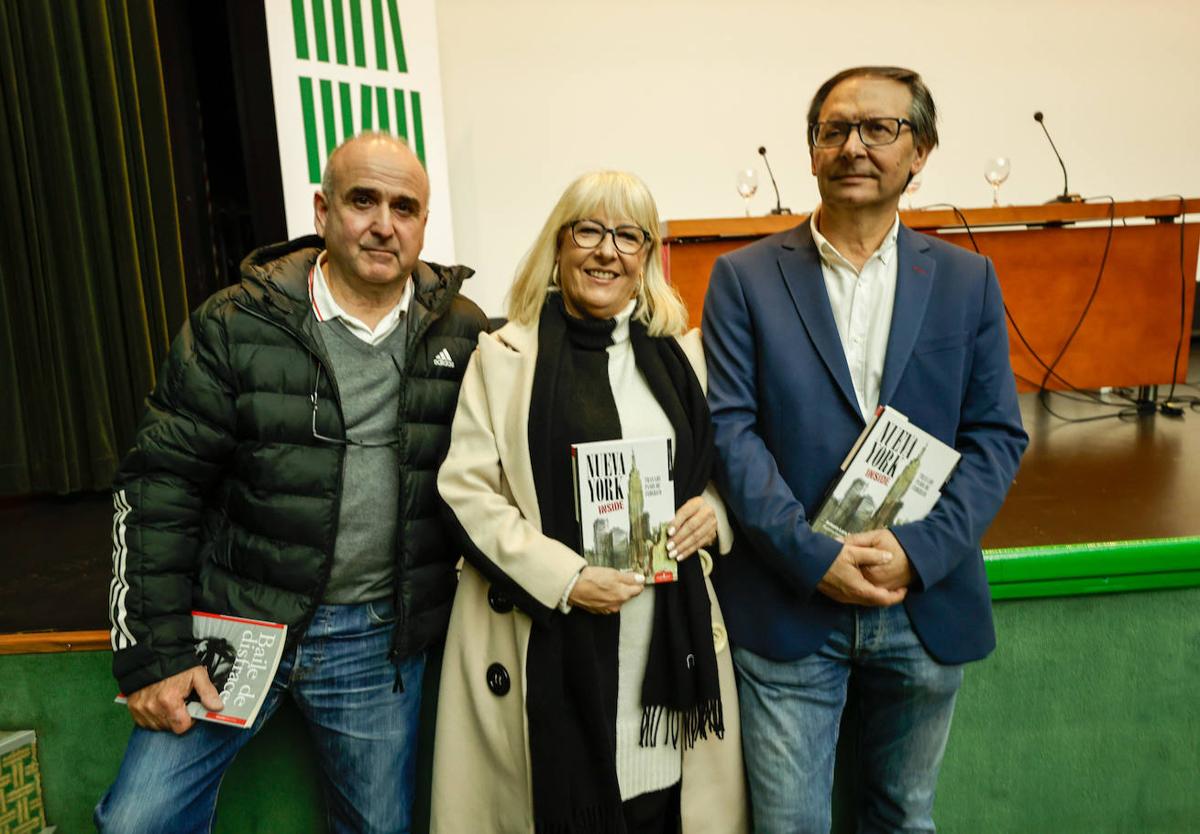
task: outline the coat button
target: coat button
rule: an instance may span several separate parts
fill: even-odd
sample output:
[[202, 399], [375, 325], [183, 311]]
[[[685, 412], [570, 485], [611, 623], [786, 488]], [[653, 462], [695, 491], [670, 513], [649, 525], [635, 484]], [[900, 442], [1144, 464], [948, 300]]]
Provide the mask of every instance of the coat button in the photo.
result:
[[493, 694], [497, 696], [504, 696], [509, 692], [511, 683], [509, 675], [504, 666], [498, 663], [493, 663], [488, 667], [486, 675], [487, 683], [488, 687]]
[[494, 586], [489, 587], [487, 598], [490, 606], [496, 613], [504, 614], [509, 612], [513, 609], [514, 605], [511, 599], [505, 594]]

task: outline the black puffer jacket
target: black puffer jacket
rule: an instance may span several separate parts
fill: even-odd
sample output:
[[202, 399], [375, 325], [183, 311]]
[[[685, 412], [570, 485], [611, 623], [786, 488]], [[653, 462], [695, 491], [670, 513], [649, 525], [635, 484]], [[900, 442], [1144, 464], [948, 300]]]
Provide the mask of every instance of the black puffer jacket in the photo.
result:
[[[308, 292], [308, 275], [323, 243], [311, 237], [258, 249], [242, 263], [242, 283], [216, 293], [193, 312], [173, 344], [131, 450], [123, 461], [114, 484], [114, 579], [109, 597], [115, 674], [123, 692], [131, 692], [195, 665], [189, 611], [196, 609], [287, 623], [290, 643], [302, 636], [329, 576], [337, 530], [344, 446], [314, 440], [312, 396], [320, 365], [320, 403], [339, 403], [335, 379], [318, 335]], [[399, 464], [401, 469], [396, 546], [396, 624], [393, 657], [417, 653], [444, 633], [455, 588], [456, 550], [443, 527], [435, 477], [446, 452], [461, 379], [486, 319], [477, 306], [457, 293], [471, 269], [422, 263], [414, 274], [417, 297], [429, 311], [410, 338], [399, 402]], [[317, 432], [329, 437], [344, 437], [340, 407], [319, 409]]]

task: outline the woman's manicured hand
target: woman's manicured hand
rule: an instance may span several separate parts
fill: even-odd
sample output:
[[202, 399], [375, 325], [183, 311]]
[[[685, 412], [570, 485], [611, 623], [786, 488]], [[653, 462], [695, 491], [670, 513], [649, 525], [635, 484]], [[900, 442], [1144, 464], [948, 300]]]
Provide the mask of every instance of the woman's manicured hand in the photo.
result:
[[641, 593], [645, 586], [645, 580], [642, 575], [619, 571], [613, 568], [589, 566], [582, 570], [568, 598], [570, 604], [581, 608], [594, 614], [606, 614], [617, 613], [625, 602]]
[[717, 537], [717, 519], [715, 511], [703, 496], [698, 496], [691, 499], [679, 508], [668, 530], [668, 555], [677, 560], [685, 559], [701, 548], [711, 544]]

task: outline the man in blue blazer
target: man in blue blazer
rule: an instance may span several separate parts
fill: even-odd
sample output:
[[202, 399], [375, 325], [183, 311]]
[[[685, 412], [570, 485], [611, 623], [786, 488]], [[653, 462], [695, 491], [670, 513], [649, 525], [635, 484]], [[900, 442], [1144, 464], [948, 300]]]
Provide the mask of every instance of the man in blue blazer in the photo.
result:
[[[893, 67], [859, 67], [835, 75], [818, 90], [809, 111], [809, 149], [822, 200], [810, 221], [717, 259], [702, 315], [718, 455], [718, 483], [742, 531], [742, 545], [714, 577], [734, 647], [746, 758], [756, 832], [828, 832], [835, 746], [848, 683], [853, 678], [862, 703], [860, 832], [932, 831], [933, 795], [964, 663], [985, 657], [995, 646], [989, 594], [979, 542], [1011, 484], [1027, 441], [1019, 415], [999, 285], [990, 260], [899, 225], [899, 196], [938, 142], [933, 97], [917, 73]], [[890, 405], [963, 455], [934, 510], [922, 520], [833, 540], [808, 525], [847, 452], [878, 405]]]

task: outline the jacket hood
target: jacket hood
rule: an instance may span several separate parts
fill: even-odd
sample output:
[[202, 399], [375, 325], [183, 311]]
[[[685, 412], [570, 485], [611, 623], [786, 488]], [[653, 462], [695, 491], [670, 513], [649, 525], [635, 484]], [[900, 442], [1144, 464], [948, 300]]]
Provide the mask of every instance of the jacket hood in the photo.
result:
[[[324, 246], [324, 240], [315, 234], [269, 245], [253, 250], [241, 263], [242, 286], [250, 300], [258, 305], [276, 309], [290, 317], [305, 314], [308, 309], [308, 274]], [[413, 272], [414, 293], [424, 308], [439, 315], [459, 291], [463, 282], [474, 274], [474, 269], [461, 265], [447, 266], [419, 260]]]

